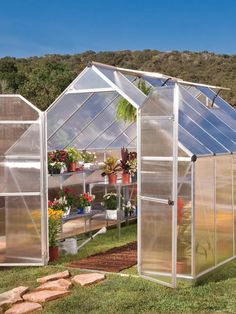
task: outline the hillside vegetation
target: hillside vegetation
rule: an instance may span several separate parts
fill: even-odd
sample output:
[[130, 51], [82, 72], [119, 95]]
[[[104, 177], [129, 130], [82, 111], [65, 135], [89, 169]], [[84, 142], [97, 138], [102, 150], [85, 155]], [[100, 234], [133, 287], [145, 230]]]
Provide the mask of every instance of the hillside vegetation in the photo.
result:
[[228, 101], [231, 105], [236, 106], [236, 55], [219, 55], [207, 52], [191, 52], [187, 51], [183, 52], [174, 51], [170, 52], [162, 52], [155, 50], [131, 51], [104, 52], [98, 52], [88, 51], [80, 54], [72, 55], [47, 55], [42, 57], [16, 58], [6, 57], [0, 59], [0, 93], [19, 93], [25, 97], [41, 109], [46, 109], [55, 99], [83, 69], [87, 65], [89, 61], [95, 61], [126, 68], [160, 72], [172, 76], [179, 77], [186, 80], [223, 86], [231, 88], [231, 91], [222, 91], [220, 95]]

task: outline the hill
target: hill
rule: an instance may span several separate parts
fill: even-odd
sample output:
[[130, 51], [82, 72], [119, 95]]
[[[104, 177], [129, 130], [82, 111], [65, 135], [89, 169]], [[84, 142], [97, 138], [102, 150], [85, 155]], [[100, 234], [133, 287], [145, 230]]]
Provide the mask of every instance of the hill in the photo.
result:
[[229, 91], [222, 91], [220, 95], [226, 99], [231, 105], [236, 107], [236, 55], [222, 55], [206, 52], [192, 52], [188, 51], [180, 52], [176, 51], [168, 52], [161, 52], [156, 50], [103, 52], [98, 52], [88, 51], [80, 54], [72, 55], [46, 55], [42, 57], [18, 58], [6, 57], [0, 59], [0, 93], [20, 93], [38, 107], [45, 110], [55, 99], [83, 69], [87, 65], [89, 61], [95, 61], [126, 68], [160, 72], [172, 76], [176, 76], [186, 80], [224, 86], [232, 89]]

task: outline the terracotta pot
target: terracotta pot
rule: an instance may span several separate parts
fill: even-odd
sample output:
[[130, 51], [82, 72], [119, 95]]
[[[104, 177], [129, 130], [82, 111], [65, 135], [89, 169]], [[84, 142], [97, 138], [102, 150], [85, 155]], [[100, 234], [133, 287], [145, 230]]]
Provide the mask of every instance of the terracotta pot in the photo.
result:
[[130, 174], [128, 173], [122, 173], [122, 183], [125, 184], [129, 184], [130, 182]]
[[58, 246], [54, 247], [49, 247], [49, 261], [52, 262], [57, 261], [59, 257], [59, 250]]
[[183, 211], [184, 206], [184, 202], [182, 198], [180, 197], [178, 197], [177, 202], [177, 223], [180, 224], [181, 224], [183, 216], [184, 210]]
[[77, 163], [75, 162], [71, 162], [68, 164], [67, 171], [70, 172], [75, 172], [77, 167]]
[[116, 184], [117, 182], [117, 175], [116, 174], [112, 174], [108, 176], [109, 184]]
[[184, 274], [186, 272], [187, 266], [187, 260], [183, 260], [181, 261], [177, 261], [176, 266], [176, 270], [177, 274]]

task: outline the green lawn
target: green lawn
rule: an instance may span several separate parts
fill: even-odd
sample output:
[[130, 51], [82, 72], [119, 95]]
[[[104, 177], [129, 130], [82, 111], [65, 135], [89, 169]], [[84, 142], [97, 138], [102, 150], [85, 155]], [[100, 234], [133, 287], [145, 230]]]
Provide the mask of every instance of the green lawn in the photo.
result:
[[[74, 287], [70, 296], [60, 300], [50, 302], [46, 304], [42, 313], [46, 314], [81, 313], [145, 313], [236, 313], [236, 260], [220, 268], [213, 274], [209, 275], [196, 285], [188, 287], [185, 283], [181, 283], [179, 288], [175, 290], [161, 286], [143, 279], [134, 277], [122, 277], [119, 275], [108, 275], [105, 281], [89, 287]], [[65, 257], [60, 259], [58, 264], [45, 267], [35, 268], [31, 267], [25, 268], [14, 268], [0, 271], [1, 278], [0, 283], [0, 293], [18, 285], [26, 284], [32, 287], [36, 286], [36, 277], [48, 274], [68, 268], [64, 265], [70, 260], [76, 259], [73, 257]], [[135, 239], [136, 235], [136, 229], [133, 224], [132, 226], [123, 228], [121, 234], [121, 238], [117, 240], [117, 230], [110, 230], [107, 234], [99, 236], [89, 243], [77, 256], [83, 257], [93, 253], [103, 251], [111, 247], [122, 245]], [[73, 269], [71, 274], [76, 274], [80, 272]]]

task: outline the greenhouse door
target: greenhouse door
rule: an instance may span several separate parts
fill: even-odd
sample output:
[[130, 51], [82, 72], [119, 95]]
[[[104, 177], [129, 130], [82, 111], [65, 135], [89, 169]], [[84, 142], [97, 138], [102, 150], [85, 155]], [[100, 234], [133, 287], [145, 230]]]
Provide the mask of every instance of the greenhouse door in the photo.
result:
[[0, 98], [0, 204], [0, 266], [12, 266], [43, 265], [47, 263], [47, 185], [46, 178], [47, 174], [46, 159], [46, 148], [44, 114], [25, 99], [19, 95], [1, 95]]
[[153, 92], [138, 114], [138, 150], [140, 158], [139, 163], [138, 226], [138, 262], [140, 275], [144, 277], [170, 287], [176, 287], [176, 213], [177, 161], [178, 137], [178, 86], [174, 87], [163, 87]]

